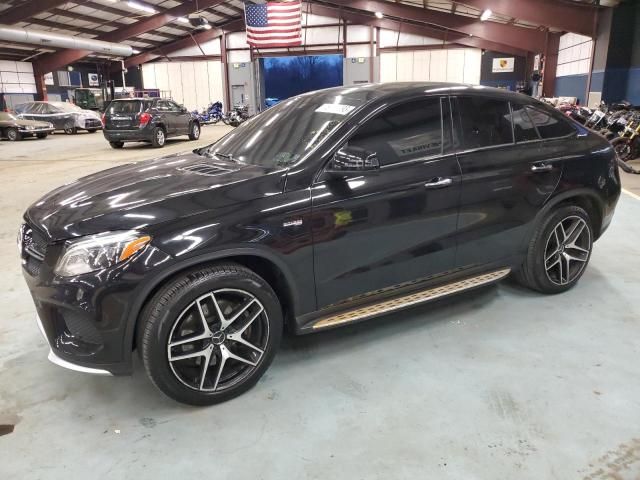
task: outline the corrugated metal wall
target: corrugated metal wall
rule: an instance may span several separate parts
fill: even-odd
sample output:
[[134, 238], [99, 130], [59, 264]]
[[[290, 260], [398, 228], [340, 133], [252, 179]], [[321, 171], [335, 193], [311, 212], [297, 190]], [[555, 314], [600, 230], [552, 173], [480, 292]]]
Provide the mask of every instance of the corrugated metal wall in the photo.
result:
[[182, 104], [189, 110], [203, 109], [210, 103], [218, 100], [224, 101], [221, 61], [203, 61], [181, 62], [175, 62], [163, 62], [144, 64], [142, 70], [144, 87], [170, 91], [174, 100]]

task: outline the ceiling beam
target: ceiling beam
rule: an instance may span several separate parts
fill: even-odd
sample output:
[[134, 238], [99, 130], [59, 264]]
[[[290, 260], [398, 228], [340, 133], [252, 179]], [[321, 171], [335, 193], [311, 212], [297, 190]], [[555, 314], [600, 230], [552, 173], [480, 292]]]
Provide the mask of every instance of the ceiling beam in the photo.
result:
[[[122, 27], [112, 31], [103, 33], [96, 37], [97, 40], [112, 42], [119, 42], [148, 32], [152, 32], [157, 29], [176, 19], [174, 18], [185, 16], [194, 11], [196, 7], [195, 3], [189, 2], [150, 16], [142, 18], [136, 22]], [[92, 52], [88, 50], [74, 49], [66, 49], [61, 51], [39, 57], [35, 65], [38, 72], [44, 73], [53, 71], [59, 68], [82, 59]], [[226, 0], [200, 0], [198, 3], [198, 9], [213, 7], [224, 2]]]
[[404, 4], [400, 4], [379, 0], [328, 0], [329, 3], [346, 8], [355, 9], [367, 12], [380, 12], [387, 16], [407, 21], [422, 22], [467, 35], [481, 38], [491, 42], [500, 43], [507, 43], [516, 49], [537, 52], [544, 48], [546, 36], [544, 32], [536, 29], [503, 24], [489, 21], [483, 21], [473, 18]]
[[143, 64], [177, 51], [212, 40], [221, 36], [225, 32], [229, 32], [240, 31], [244, 29], [244, 19], [238, 19], [224, 25], [219, 28], [213, 28], [209, 30], [200, 31], [192, 36], [186, 37], [163, 45], [155, 49], [147, 51], [141, 53], [125, 59], [124, 64], [126, 68], [137, 65]]
[[37, 14], [51, 9], [67, 3], [68, 0], [38, 0], [40, 1], [21, 2], [14, 6], [2, 12], [0, 19], [2, 24], [13, 24], [24, 21]]
[[489, 9], [493, 12], [528, 22], [593, 37], [595, 35], [594, 28], [598, 8], [587, 4], [576, 4], [572, 5], [555, 0], [461, 0], [462, 4], [482, 10]]
[[473, 37], [455, 32], [443, 30], [432, 26], [401, 22], [388, 18], [378, 19], [371, 14], [354, 12], [336, 7], [311, 3], [310, 13], [333, 18], [340, 18], [357, 24], [378, 27], [393, 31], [407, 33], [429, 37], [443, 41], [443, 46], [446, 42], [518, 56], [527, 56], [527, 51], [503, 43], [488, 41], [478, 37]]

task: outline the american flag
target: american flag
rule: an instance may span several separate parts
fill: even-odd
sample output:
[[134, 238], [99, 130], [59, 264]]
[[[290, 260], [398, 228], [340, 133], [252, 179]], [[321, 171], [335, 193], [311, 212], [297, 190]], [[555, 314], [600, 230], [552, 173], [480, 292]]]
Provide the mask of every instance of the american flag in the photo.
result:
[[298, 46], [302, 44], [301, 29], [301, 0], [279, 2], [273, 1], [260, 4], [245, 3], [245, 17], [247, 41], [250, 46], [258, 48], [264, 48]]

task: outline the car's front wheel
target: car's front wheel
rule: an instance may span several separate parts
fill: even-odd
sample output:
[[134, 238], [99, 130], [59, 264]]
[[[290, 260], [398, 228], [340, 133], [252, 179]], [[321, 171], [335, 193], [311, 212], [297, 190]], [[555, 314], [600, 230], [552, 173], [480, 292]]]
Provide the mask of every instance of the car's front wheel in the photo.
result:
[[116, 149], [120, 149], [123, 148], [124, 144], [124, 142], [120, 141], [110, 141], [109, 144], [112, 148]]
[[544, 293], [558, 293], [566, 291], [575, 285], [583, 274], [590, 259], [594, 238], [593, 229], [590, 217], [583, 208], [573, 205], [563, 205], [553, 211], [538, 225], [529, 245], [526, 259], [521, 268], [516, 274], [516, 278], [525, 286]]
[[151, 300], [143, 313], [138, 331], [138, 345], [146, 371], [153, 383], [168, 396], [180, 402], [195, 405], [210, 405], [236, 397], [253, 386], [269, 366], [280, 343], [283, 327], [282, 311], [277, 297], [269, 285], [259, 276], [250, 270], [237, 264], [229, 263], [215, 265], [191, 271], [170, 281]]
[[6, 134], [8, 140], [12, 141], [16, 141], [21, 139], [22, 137], [20, 133], [17, 128], [12, 127], [7, 129]]

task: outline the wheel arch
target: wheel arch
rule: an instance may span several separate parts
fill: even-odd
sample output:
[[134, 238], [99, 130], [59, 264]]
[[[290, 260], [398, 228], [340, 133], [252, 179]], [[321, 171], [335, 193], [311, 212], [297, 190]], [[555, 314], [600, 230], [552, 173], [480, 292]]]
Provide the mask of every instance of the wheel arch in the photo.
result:
[[285, 326], [290, 329], [294, 324], [295, 308], [298, 302], [298, 294], [293, 277], [284, 263], [273, 254], [261, 250], [246, 248], [239, 248], [191, 258], [175, 265], [156, 276], [148, 283], [144, 287], [130, 311], [125, 338], [125, 347], [124, 352], [127, 362], [130, 363], [130, 355], [135, 346], [141, 316], [149, 302], [158, 291], [168, 282], [172, 279], [189, 271], [215, 263], [228, 262], [236, 263], [250, 269], [263, 278], [274, 290], [282, 306]]
[[571, 204], [576, 205], [584, 209], [590, 217], [594, 231], [594, 240], [597, 240], [602, 232], [602, 225], [604, 213], [604, 204], [602, 200], [596, 192], [587, 188], [582, 188], [561, 193], [551, 198], [537, 216], [535, 224], [538, 224], [553, 209], [562, 204]]

